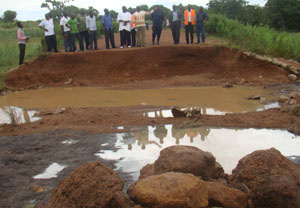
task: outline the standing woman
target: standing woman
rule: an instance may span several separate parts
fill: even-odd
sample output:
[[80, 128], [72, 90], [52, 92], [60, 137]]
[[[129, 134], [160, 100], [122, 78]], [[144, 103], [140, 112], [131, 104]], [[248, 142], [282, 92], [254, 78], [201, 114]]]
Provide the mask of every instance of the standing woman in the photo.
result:
[[19, 49], [20, 53], [19, 58], [19, 65], [22, 65], [24, 60], [25, 55], [26, 43], [28, 39], [29, 41], [29, 37], [25, 36], [24, 29], [23, 31], [23, 26], [21, 22], [17, 22], [18, 29], [17, 34]]

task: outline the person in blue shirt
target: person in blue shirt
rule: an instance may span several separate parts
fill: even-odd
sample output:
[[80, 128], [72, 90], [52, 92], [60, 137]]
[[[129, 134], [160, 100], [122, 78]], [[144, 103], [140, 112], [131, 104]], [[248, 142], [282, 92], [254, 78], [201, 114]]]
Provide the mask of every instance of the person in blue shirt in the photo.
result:
[[153, 21], [153, 25], [152, 30], [153, 30], [152, 37], [152, 43], [154, 46], [156, 37], [157, 37], [157, 45], [159, 45], [161, 33], [162, 31], [162, 25], [164, 20], [164, 16], [162, 12], [157, 5], [156, 7], [155, 5], [154, 13], [151, 14], [151, 20]]
[[197, 12], [196, 28], [197, 33], [198, 45], [200, 42], [200, 32], [201, 34], [201, 38], [203, 43], [205, 43], [206, 36], [205, 31], [205, 23], [208, 19], [209, 18], [206, 12], [203, 11], [203, 7], [200, 7], [198, 14]]
[[104, 9], [105, 14], [102, 18], [102, 21], [103, 27], [105, 31], [105, 35], [106, 49], [109, 49], [109, 41], [110, 41], [112, 48], [116, 48], [114, 38], [114, 34], [112, 22], [112, 18], [110, 14], [108, 9]]

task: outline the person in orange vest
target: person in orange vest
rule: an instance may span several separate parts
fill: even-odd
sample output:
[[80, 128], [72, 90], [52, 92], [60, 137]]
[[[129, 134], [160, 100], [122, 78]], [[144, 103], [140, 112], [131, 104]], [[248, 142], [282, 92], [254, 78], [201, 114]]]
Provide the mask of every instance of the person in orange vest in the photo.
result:
[[131, 36], [132, 44], [131, 42], [132, 47], [135, 47], [136, 45], [136, 30], [135, 17], [136, 9], [133, 9], [131, 15]]
[[196, 12], [193, 8], [192, 10], [190, 5], [188, 5], [187, 8], [184, 13], [184, 17], [185, 21], [184, 20], [186, 35], [186, 43], [188, 44], [190, 43], [189, 39], [189, 35], [191, 39], [191, 44], [193, 44], [193, 37], [194, 27], [196, 20]]

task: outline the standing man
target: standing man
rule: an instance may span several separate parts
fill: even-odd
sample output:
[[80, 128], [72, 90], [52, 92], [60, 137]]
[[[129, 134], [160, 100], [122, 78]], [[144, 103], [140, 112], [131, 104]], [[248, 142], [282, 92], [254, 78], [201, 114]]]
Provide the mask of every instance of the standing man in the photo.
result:
[[174, 44], [179, 44], [180, 42], [180, 31], [182, 19], [183, 18], [182, 13], [178, 10], [177, 9], [177, 8], [174, 4], [173, 9], [174, 10], [170, 12], [168, 16], [169, 22], [171, 27], [173, 39], [174, 40]]
[[131, 48], [130, 41], [131, 43], [130, 36], [130, 30], [131, 30], [130, 26], [131, 18], [131, 14], [128, 12], [126, 7], [124, 5], [122, 8], [122, 12], [118, 14], [118, 18], [117, 19], [119, 23], [119, 28], [121, 41], [120, 48], [124, 48], [126, 42], [128, 48]]
[[136, 9], [134, 9], [132, 10], [131, 19], [131, 35], [132, 47], [135, 47], [136, 45], [136, 30], [135, 17]]
[[110, 14], [108, 9], [104, 9], [105, 14], [102, 18], [102, 21], [103, 27], [105, 30], [105, 35], [106, 49], [109, 49], [109, 41], [110, 41], [112, 48], [116, 48], [114, 38], [114, 34], [112, 22], [112, 18]]
[[68, 15], [66, 11], [64, 11], [63, 14], [63, 16], [60, 21], [61, 28], [63, 39], [64, 37], [64, 48], [65, 52], [69, 52], [71, 49], [71, 43], [70, 45], [71, 35], [70, 28], [66, 27], [66, 23], [69, 19]]
[[22, 65], [24, 60], [26, 47], [26, 43], [29, 39], [29, 37], [25, 36], [24, 29], [23, 31], [23, 26], [21, 22], [17, 22], [18, 29], [17, 34], [19, 49], [20, 52], [19, 57], [19, 65]]
[[151, 12], [141, 11], [140, 7], [137, 7], [137, 11], [134, 16], [135, 23], [137, 31], [137, 46], [140, 47], [145, 47], [146, 45], [146, 30], [145, 15], [149, 15], [153, 13], [153, 9]]
[[189, 35], [191, 39], [191, 44], [193, 44], [193, 39], [194, 27], [196, 20], [196, 12], [193, 8], [192, 10], [190, 5], [188, 5], [187, 8], [184, 13], [184, 20], [186, 36], [186, 44], [188, 44], [190, 43], [189, 39]]
[[96, 17], [95, 18], [94, 14], [92, 10], [90, 10], [89, 15], [86, 20], [86, 26], [88, 30], [89, 36], [89, 40], [90, 42], [89, 46], [91, 51], [93, 47], [93, 42], [94, 44], [94, 50], [96, 50], [98, 49], [97, 40], [97, 34]]
[[201, 34], [201, 38], [203, 43], [205, 43], [206, 36], [205, 33], [205, 21], [207, 21], [209, 17], [208, 17], [207, 13], [203, 11], [203, 7], [200, 7], [199, 12], [198, 14], [197, 12], [197, 25], [196, 23], [197, 35], [198, 43], [200, 43], [200, 32]]
[[72, 14], [70, 19], [67, 21], [66, 26], [70, 28], [71, 30], [71, 51], [75, 52], [76, 50], [75, 37], [78, 40], [81, 52], [82, 51], [84, 51], [84, 48], [82, 39], [79, 33], [79, 29], [78, 28], [79, 24], [77, 20], [76, 19], [75, 20], [76, 16], [75, 14]]
[[79, 21], [79, 32], [83, 42], [85, 40], [86, 51], [87, 50], [89, 49], [89, 35], [88, 30], [86, 26], [86, 21], [87, 15], [86, 17], [85, 10], [83, 9], [80, 10], [80, 14], [77, 18], [78, 23]]
[[159, 45], [161, 33], [162, 31], [162, 25], [164, 20], [164, 16], [162, 12], [160, 10], [158, 6], [155, 6], [154, 13], [152, 13], [151, 18], [152, 22], [153, 20], [153, 24], [152, 31], [153, 29], [152, 39], [152, 43], [154, 46], [156, 37], [157, 37], [157, 45]]
[[57, 47], [56, 35], [55, 35], [53, 19], [51, 17], [53, 16], [50, 14], [46, 14], [45, 16], [45, 20], [42, 20], [42, 21], [39, 25], [40, 28], [45, 31], [45, 37], [47, 46], [47, 50], [48, 52], [52, 52], [52, 49], [54, 52], [58, 52]]

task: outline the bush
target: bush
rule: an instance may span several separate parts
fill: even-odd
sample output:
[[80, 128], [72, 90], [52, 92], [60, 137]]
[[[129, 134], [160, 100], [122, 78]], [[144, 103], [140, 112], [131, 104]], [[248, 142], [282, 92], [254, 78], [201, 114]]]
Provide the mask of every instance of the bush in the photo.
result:
[[206, 25], [207, 32], [218, 35], [227, 39], [242, 49], [245, 50], [261, 54], [268, 55], [276, 57], [291, 58], [300, 61], [300, 35], [284, 32], [279, 32], [273, 29], [267, 27], [261, 26], [253, 26], [246, 24], [241, 23], [240, 21], [236, 20], [229, 19], [221, 15], [212, 14], [210, 18]]

